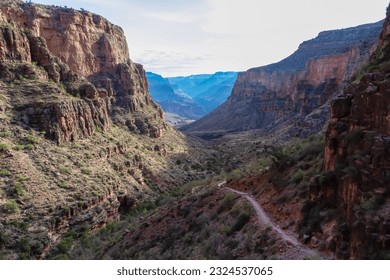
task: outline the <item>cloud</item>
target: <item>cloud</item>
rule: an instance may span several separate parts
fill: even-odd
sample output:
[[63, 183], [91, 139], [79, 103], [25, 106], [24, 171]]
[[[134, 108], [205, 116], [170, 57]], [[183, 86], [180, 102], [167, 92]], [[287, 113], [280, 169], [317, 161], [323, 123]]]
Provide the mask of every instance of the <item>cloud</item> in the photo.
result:
[[369, 3], [365, 0], [240, 0], [114, 0], [107, 1], [96, 0], [34, 0], [41, 3], [52, 4], [78, 8], [82, 7], [92, 12], [100, 14], [124, 29], [128, 40], [132, 60], [144, 64], [147, 69], [165, 75], [200, 73], [208, 73], [231, 70], [244, 70], [278, 61], [292, 53], [302, 41], [315, 37], [320, 31], [348, 27], [379, 20], [384, 17], [388, 0], [376, 0]]
[[176, 23], [191, 23], [196, 21], [199, 19], [194, 15], [190, 15], [174, 13], [153, 13], [150, 12], [143, 14], [144, 17], [157, 19], [159, 20], [171, 22]]
[[140, 58], [137, 62], [143, 64], [145, 69], [149, 71], [157, 73], [162, 73], [165, 77], [172, 76], [184, 75], [188, 74], [188, 71], [192, 69], [196, 69], [200, 67], [207, 62], [210, 57], [209, 55], [190, 55], [184, 52], [166, 52], [158, 50], [153, 50], [149, 49], [142, 52], [139, 56]]

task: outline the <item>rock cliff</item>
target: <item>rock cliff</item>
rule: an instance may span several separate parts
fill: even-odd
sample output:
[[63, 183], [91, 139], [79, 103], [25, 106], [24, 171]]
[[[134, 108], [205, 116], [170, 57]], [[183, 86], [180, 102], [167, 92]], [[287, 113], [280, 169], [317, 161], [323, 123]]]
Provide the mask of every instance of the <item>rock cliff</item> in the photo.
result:
[[324, 164], [326, 172], [314, 181], [311, 187], [312, 191], [312, 201], [324, 208], [335, 208], [339, 214], [331, 221], [323, 225], [324, 238], [329, 241], [329, 248], [335, 252], [339, 258], [365, 259], [388, 258], [390, 246], [389, 192], [390, 188], [390, 84], [389, 80], [390, 74], [390, 38], [389, 34], [390, 24], [390, 7], [389, 7], [378, 47], [372, 56], [369, 63], [351, 80], [349, 85], [343, 93], [332, 100], [331, 109], [331, 118], [326, 137], [325, 160]]
[[[30, 107], [25, 106], [26, 111], [33, 115], [35, 120], [42, 120], [41, 128], [58, 141], [73, 141], [91, 134], [91, 130], [95, 126], [105, 131], [110, 127], [110, 117], [115, 123], [126, 126], [132, 131], [154, 137], [160, 137], [164, 127], [161, 108], [150, 98], [145, 72], [141, 65], [133, 63], [130, 59], [125, 36], [121, 28], [112, 24], [102, 17], [86, 11], [79, 11], [69, 8], [64, 8], [25, 3], [21, 1], [3, 1], [0, 6], [1, 33], [0, 38], [0, 58], [4, 65], [9, 65], [16, 62], [34, 63], [46, 70], [49, 79], [56, 83], [62, 84], [67, 92], [78, 98], [70, 104], [56, 104], [54, 110], [51, 104], [36, 111], [36, 103]], [[75, 116], [83, 114], [87, 117], [81, 122]]]
[[6, 0], [0, 0], [0, 259], [68, 258], [67, 253], [76, 240], [120, 218], [120, 213], [127, 213], [139, 204], [147, 204], [160, 194], [168, 192], [184, 182], [204, 177], [205, 173], [200, 164], [207, 161], [203, 158], [202, 147], [165, 125], [161, 109], [150, 97], [145, 73], [142, 66], [131, 61], [123, 31], [100, 16], [85, 11]]
[[204, 136], [222, 133], [256, 129], [268, 129], [286, 121], [295, 116], [305, 116], [326, 103], [332, 95], [339, 93], [344, 83], [358, 68], [361, 63], [367, 61], [370, 53], [378, 39], [382, 22], [350, 28], [319, 33], [317, 38], [302, 43], [296, 52], [287, 58], [277, 63], [263, 67], [255, 68], [239, 74], [229, 99], [222, 105], [207, 116], [185, 128], [189, 132]]

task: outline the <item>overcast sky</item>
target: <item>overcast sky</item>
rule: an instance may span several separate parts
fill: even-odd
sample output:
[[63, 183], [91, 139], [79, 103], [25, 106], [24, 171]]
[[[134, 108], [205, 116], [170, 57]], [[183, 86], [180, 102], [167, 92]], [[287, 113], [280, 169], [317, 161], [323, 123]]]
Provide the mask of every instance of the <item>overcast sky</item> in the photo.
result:
[[66, 6], [78, 9], [83, 8], [106, 17], [112, 22], [122, 27], [125, 31], [129, 46], [131, 59], [144, 65], [145, 69], [166, 76], [186, 75], [204, 73], [213, 73], [217, 71], [241, 71], [279, 61], [294, 52], [302, 41], [314, 38], [320, 31], [344, 28], [377, 21], [384, 18], [389, 0], [107, 0], [36, 0], [32, 2]]

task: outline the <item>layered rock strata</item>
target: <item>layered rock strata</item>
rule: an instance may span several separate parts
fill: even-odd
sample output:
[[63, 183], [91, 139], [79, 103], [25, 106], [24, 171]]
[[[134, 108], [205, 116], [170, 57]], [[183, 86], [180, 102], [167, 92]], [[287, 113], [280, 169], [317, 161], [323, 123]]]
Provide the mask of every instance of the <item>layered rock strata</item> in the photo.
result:
[[213, 134], [258, 129], [268, 129], [286, 121], [295, 115], [305, 116], [326, 103], [331, 96], [340, 92], [345, 81], [347, 81], [363, 62], [367, 61], [369, 56], [378, 40], [382, 22], [344, 29], [322, 32], [314, 39], [302, 43], [296, 52], [289, 57], [275, 64], [248, 70], [239, 74], [229, 99], [222, 105], [207, 116], [185, 128], [186, 131], [200, 135], [212, 137]]
[[364, 259], [378, 259], [388, 258], [388, 253], [390, 249], [390, 222], [389, 213], [390, 175], [390, 71], [390, 32], [390, 11], [388, 7], [387, 18], [385, 22], [378, 47], [371, 58], [369, 63], [351, 80], [346, 90], [332, 101], [331, 108], [331, 118], [326, 137], [325, 160], [325, 173], [312, 183], [312, 201], [324, 209], [335, 208], [338, 214], [329, 222], [323, 224], [323, 233], [330, 250], [334, 251], [339, 258]]
[[[5, 1], [0, 6], [0, 58], [3, 64], [18, 63], [33, 63], [43, 67], [46, 71], [49, 79], [56, 83], [64, 85], [66, 91], [78, 98], [78, 100], [63, 104], [50, 104], [43, 108], [39, 104], [33, 104], [26, 112], [35, 116], [35, 120], [39, 119], [44, 121], [39, 128], [45, 131], [59, 142], [76, 140], [90, 135], [92, 126], [104, 130], [108, 129], [110, 125], [110, 118], [117, 123], [126, 126], [132, 131], [153, 137], [159, 137], [164, 129], [163, 114], [161, 108], [150, 98], [145, 72], [141, 65], [133, 63], [130, 59], [125, 36], [121, 28], [112, 24], [102, 17], [86, 11], [79, 11], [69, 8], [53, 7], [15, 1]], [[38, 111], [35, 107], [41, 107]]]

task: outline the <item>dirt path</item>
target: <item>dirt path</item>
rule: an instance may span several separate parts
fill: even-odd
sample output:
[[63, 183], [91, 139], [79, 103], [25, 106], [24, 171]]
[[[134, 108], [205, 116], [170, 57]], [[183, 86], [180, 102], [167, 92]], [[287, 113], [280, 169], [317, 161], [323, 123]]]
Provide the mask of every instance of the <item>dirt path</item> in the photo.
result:
[[[294, 259], [319, 257], [320, 255], [317, 251], [310, 248], [299, 242], [299, 240], [290, 232], [285, 231], [271, 221], [269, 217], [261, 206], [250, 194], [232, 189], [227, 187], [223, 189], [235, 193], [248, 200], [251, 204], [256, 213], [259, 222], [262, 226], [269, 227], [283, 240], [292, 246], [286, 253], [283, 257], [293, 258]], [[226, 181], [218, 184], [218, 187], [221, 188], [226, 184]]]

